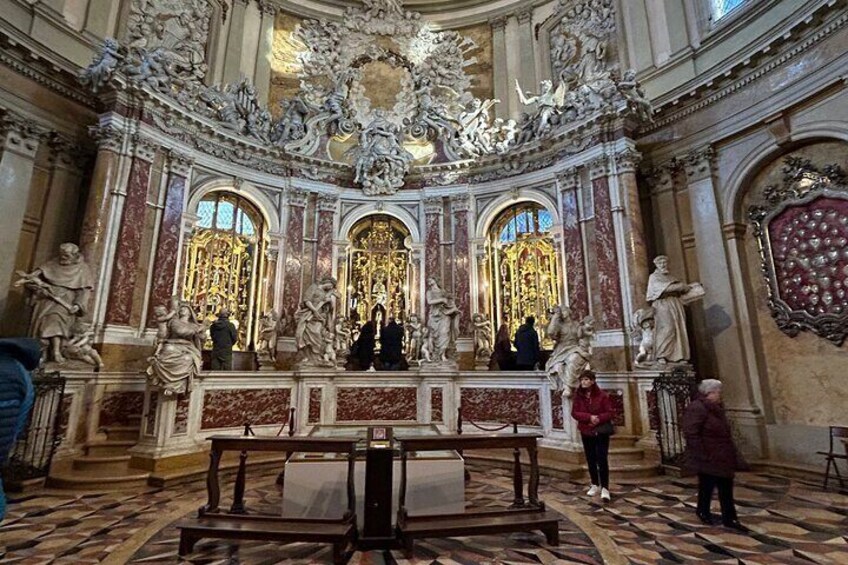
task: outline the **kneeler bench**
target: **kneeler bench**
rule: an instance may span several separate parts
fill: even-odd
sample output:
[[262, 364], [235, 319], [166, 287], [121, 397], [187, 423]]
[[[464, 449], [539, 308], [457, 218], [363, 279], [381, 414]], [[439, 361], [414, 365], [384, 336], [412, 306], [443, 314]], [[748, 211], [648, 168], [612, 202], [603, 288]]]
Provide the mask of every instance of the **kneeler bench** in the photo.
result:
[[[239, 436], [213, 436], [207, 483], [208, 503], [199, 509], [197, 517], [177, 524], [180, 533], [179, 556], [190, 553], [197, 541], [203, 538], [268, 541], [284, 543], [297, 542], [328, 543], [333, 545], [333, 563], [344, 563], [352, 552], [357, 535], [355, 512], [354, 470], [356, 438], [270, 438]], [[291, 518], [269, 515], [246, 515], [243, 499], [245, 488], [245, 470], [247, 455], [250, 451], [271, 452], [341, 453], [347, 456], [347, 509], [343, 516], [337, 519]], [[224, 451], [240, 451], [240, 463], [234, 487], [233, 504], [228, 512], [220, 510], [219, 464]]]
[[[546, 510], [543, 502], [538, 500], [539, 468], [538, 464], [537, 439], [543, 436], [536, 434], [491, 434], [487, 435], [459, 435], [406, 437], [398, 440], [401, 445], [401, 478], [397, 530], [407, 558], [411, 558], [414, 550], [414, 541], [419, 538], [448, 537], [540, 531], [544, 534], [549, 545], [559, 545], [559, 515]], [[512, 448], [515, 452], [513, 472], [514, 500], [510, 507], [496, 510], [479, 509], [462, 513], [420, 516], [409, 516], [405, 506], [406, 494], [408, 453], [426, 451], [485, 449], [499, 449]], [[527, 449], [530, 463], [530, 474], [527, 500], [523, 495], [523, 481], [519, 449]]]

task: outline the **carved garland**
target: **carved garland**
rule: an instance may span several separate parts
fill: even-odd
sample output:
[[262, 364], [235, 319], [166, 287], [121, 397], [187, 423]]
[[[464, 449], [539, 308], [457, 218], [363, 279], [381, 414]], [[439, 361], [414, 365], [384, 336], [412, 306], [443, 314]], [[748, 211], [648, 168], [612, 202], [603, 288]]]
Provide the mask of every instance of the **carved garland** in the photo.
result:
[[845, 173], [839, 166], [831, 165], [819, 170], [806, 159], [790, 158], [785, 161], [781, 186], [768, 186], [764, 192], [765, 203], [749, 207], [749, 215], [758, 244], [762, 270], [768, 289], [768, 305], [779, 329], [793, 338], [801, 331], [810, 331], [838, 345], [843, 343], [848, 332], [848, 184]]

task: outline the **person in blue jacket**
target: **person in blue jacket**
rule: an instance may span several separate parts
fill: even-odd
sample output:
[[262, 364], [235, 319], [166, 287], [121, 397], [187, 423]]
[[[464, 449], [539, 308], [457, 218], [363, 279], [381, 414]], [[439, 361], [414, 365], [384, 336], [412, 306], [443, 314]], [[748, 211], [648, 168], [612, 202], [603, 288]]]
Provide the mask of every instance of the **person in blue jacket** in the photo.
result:
[[[34, 392], [30, 372], [38, 366], [41, 355], [39, 342], [34, 339], [0, 339], [0, 468], [4, 466], [18, 436], [25, 426], [34, 400]], [[0, 479], [0, 522], [5, 517], [6, 501], [1, 478]]]

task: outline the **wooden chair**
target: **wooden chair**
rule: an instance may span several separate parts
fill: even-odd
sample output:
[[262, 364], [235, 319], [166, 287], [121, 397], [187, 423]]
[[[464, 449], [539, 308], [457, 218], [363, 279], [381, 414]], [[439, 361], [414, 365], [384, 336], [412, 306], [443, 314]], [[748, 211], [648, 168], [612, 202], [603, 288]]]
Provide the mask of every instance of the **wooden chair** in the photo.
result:
[[[830, 426], [829, 445], [829, 452], [818, 451], [818, 454], [825, 456], [827, 461], [826, 470], [823, 486], [823, 489], [827, 489], [830, 476], [831, 467], [832, 465], [840, 484], [841, 489], [845, 490], [845, 484], [839, 470], [837, 460], [848, 461], [848, 427], [842, 426]], [[837, 453], [835, 450], [835, 440], [843, 444], [843, 449], [844, 453]]]
[[[298, 542], [329, 543], [333, 545], [333, 561], [338, 564], [346, 562], [352, 552], [357, 533], [355, 511], [354, 470], [356, 438], [309, 438], [213, 436], [209, 470], [207, 476], [207, 503], [199, 509], [197, 517], [178, 524], [180, 531], [179, 556], [190, 553], [198, 540], [205, 538], [272, 541], [281, 543]], [[343, 516], [337, 519], [291, 518], [269, 515], [248, 515], [244, 505], [245, 479], [244, 464], [249, 452], [276, 452], [337, 453], [347, 455], [347, 509]], [[224, 451], [239, 451], [241, 460], [234, 488], [233, 502], [229, 511], [220, 510], [219, 464]]]
[[[407, 558], [411, 558], [414, 550], [414, 540], [419, 538], [446, 537], [522, 532], [538, 530], [544, 534], [549, 545], [558, 546], [559, 516], [545, 509], [544, 503], [538, 499], [539, 472], [537, 446], [538, 434], [490, 434], [486, 435], [461, 435], [409, 437], [397, 439], [401, 446], [401, 478], [399, 490], [399, 506], [397, 522], [397, 531]], [[513, 504], [507, 509], [470, 511], [462, 513], [420, 516], [409, 516], [406, 506], [407, 474], [408, 454], [412, 452], [453, 450], [460, 451], [467, 449], [527, 449], [530, 465], [530, 474], [526, 501], [523, 494], [523, 482], [520, 463], [517, 457], [514, 466], [513, 483], [515, 491]]]

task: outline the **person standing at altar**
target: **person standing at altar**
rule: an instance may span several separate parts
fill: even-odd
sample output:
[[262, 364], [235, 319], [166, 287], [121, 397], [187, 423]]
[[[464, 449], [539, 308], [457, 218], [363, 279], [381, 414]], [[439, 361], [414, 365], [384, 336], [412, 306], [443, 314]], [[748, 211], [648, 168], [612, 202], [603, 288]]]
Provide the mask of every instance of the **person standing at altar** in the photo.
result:
[[407, 369], [403, 353], [403, 341], [404, 333], [403, 329], [396, 321], [393, 317], [390, 317], [387, 324], [382, 330], [380, 334], [380, 342], [381, 346], [379, 358], [382, 370], [390, 370], [394, 371]]
[[540, 346], [538, 334], [534, 327], [535, 319], [533, 316], [528, 316], [516, 332], [514, 341], [517, 352], [516, 357], [517, 370], [528, 371], [535, 370], [539, 363], [540, 359]]
[[508, 324], [502, 323], [496, 335], [493, 351], [490, 362], [489, 369], [492, 370], [509, 371], [515, 369], [515, 354], [512, 349], [512, 344], [510, 338]]
[[238, 333], [235, 326], [229, 319], [230, 314], [227, 309], [222, 309], [218, 315], [218, 319], [210, 326], [210, 333], [213, 344], [211, 359], [211, 370], [217, 370], [230, 371], [233, 367], [233, 347], [238, 341]]
[[351, 347], [350, 354], [348, 358], [348, 369], [356, 371], [374, 371], [373, 364], [375, 356], [376, 336], [376, 329], [373, 321], [368, 321], [361, 327], [359, 335]]

